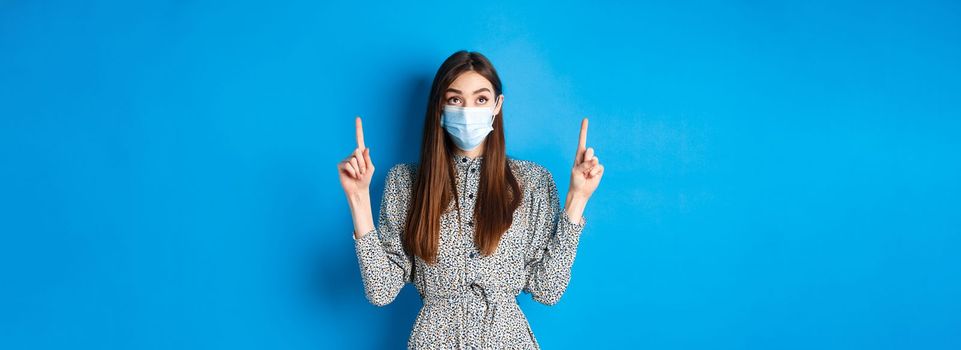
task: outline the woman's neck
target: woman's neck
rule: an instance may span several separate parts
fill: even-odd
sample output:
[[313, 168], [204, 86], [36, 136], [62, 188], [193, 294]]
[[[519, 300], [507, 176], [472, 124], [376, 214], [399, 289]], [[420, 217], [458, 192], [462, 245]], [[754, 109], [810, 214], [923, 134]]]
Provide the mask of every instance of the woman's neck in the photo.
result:
[[480, 145], [469, 151], [465, 151], [459, 148], [455, 148], [455, 154], [461, 156], [466, 156], [470, 158], [476, 158], [481, 155], [482, 155], [484, 150], [484, 146], [482, 142]]

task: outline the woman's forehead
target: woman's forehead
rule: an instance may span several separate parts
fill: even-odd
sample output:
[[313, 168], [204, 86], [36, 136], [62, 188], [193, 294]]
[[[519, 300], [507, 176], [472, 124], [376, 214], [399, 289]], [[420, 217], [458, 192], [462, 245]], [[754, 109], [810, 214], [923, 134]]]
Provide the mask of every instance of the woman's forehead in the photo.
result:
[[451, 84], [449, 88], [458, 90], [465, 94], [472, 94], [477, 90], [484, 88], [486, 88], [492, 91], [492, 85], [489, 80], [488, 80], [480, 74], [473, 71], [467, 71], [458, 76]]

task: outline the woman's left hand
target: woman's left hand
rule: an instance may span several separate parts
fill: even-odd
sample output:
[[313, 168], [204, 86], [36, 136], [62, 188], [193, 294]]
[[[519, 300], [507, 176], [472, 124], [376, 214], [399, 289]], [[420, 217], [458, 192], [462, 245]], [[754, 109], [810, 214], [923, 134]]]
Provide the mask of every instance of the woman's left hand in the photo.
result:
[[604, 172], [604, 166], [599, 163], [599, 159], [595, 154], [594, 149], [586, 147], [586, 142], [588, 126], [588, 118], [583, 118], [581, 125], [579, 140], [574, 165], [572, 169], [569, 193], [569, 197], [579, 198], [586, 201], [593, 193], [597, 188]]

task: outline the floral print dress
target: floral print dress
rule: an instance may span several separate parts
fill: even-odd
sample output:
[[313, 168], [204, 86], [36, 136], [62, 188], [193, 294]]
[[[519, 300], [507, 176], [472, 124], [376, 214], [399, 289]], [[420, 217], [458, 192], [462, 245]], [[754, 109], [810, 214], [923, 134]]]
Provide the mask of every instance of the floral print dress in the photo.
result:
[[512, 226], [504, 233], [494, 254], [484, 257], [473, 242], [474, 230], [473, 213], [480, 177], [480, 168], [484, 159], [483, 155], [475, 157], [455, 156], [457, 194], [462, 207], [459, 216], [453, 199], [441, 219], [441, 231], [436, 265], [429, 265], [419, 257], [406, 254], [401, 240], [410, 203], [413, 182], [417, 169], [414, 163], [398, 163], [388, 171], [380, 212], [378, 226], [354, 241], [367, 300], [380, 307], [392, 302], [406, 283], [414, 283], [424, 303], [415, 321], [407, 345], [408, 349], [539, 349], [539, 345], [516, 299], [520, 292], [529, 293], [535, 301], [548, 305], [556, 304], [568, 286], [579, 238], [586, 222], [583, 216], [575, 223], [562, 211], [555, 181], [547, 169], [533, 162], [508, 157], [508, 162], [523, 191], [523, 201], [514, 214]]

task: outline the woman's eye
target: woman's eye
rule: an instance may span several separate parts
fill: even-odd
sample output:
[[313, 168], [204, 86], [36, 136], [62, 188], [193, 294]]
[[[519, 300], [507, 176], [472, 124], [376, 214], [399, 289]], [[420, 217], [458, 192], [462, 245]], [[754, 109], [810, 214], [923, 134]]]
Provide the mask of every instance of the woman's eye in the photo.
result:
[[478, 103], [481, 104], [483, 104], [487, 102], [487, 98], [483, 97], [482, 97], [478, 99]]
[[448, 103], [451, 104], [458, 104], [460, 103], [460, 99], [457, 97], [452, 97], [448, 99]]

